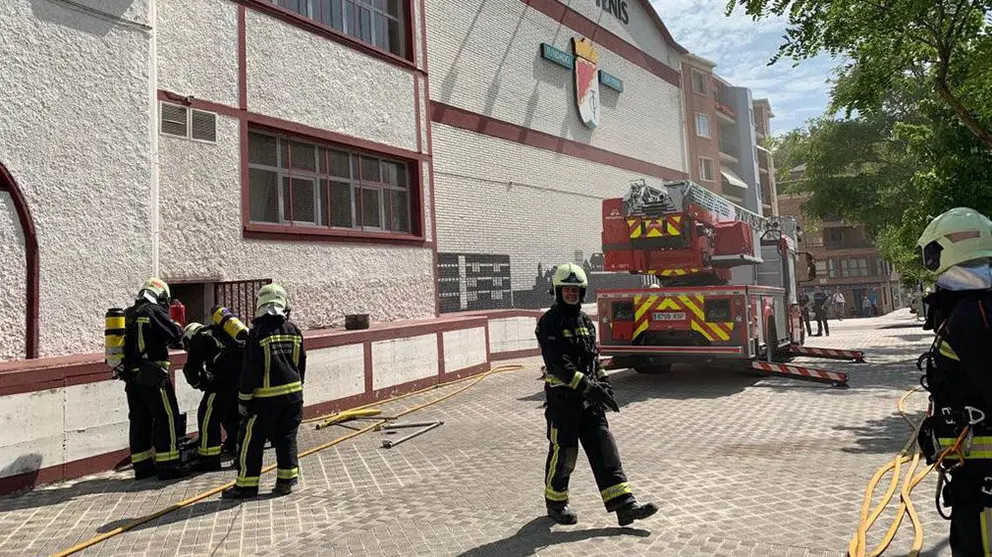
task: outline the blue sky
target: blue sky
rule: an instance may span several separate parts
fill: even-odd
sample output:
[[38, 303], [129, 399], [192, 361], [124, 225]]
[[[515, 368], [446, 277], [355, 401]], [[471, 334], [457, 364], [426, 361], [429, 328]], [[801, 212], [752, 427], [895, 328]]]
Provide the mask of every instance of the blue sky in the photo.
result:
[[769, 98], [775, 117], [771, 123], [773, 134], [779, 134], [800, 126], [808, 119], [822, 114], [828, 102], [829, 86], [826, 82], [831, 76], [832, 62], [824, 56], [802, 62], [798, 67], [793, 67], [793, 60], [783, 59], [770, 66], [766, 64], [776, 52], [785, 28], [785, 19], [768, 19], [754, 22], [738, 9], [729, 17], [723, 15], [727, 0], [650, 0], [677, 41], [692, 53], [716, 63], [716, 73], [732, 84], [750, 88], [755, 98]]

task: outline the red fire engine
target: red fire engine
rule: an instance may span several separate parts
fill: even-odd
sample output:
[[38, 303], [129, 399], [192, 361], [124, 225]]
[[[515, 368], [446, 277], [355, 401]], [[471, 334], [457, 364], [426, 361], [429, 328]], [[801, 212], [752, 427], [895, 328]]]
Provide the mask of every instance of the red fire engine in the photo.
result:
[[814, 280], [816, 269], [811, 254], [797, 251], [798, 228], [794, 217], [762, 217], [690, 181], [666, 182], [660, 190], [638, 179], [623, 198], [605, 199], [602, 204], [604, 269], [608, 271], [653, 275], [658, 282], [649, 288], [597, 290], [600, 347], [608, 368], [632, 368], [641, 373], [667, 372], [673, 363], [724, 361], [762, 373], [847, 386], [847, 374], [784, 364], [796, 355], [824, 358], [863, 361], [862, 352], [804, 347], [805, 337], [797, 295], [798, 283]]

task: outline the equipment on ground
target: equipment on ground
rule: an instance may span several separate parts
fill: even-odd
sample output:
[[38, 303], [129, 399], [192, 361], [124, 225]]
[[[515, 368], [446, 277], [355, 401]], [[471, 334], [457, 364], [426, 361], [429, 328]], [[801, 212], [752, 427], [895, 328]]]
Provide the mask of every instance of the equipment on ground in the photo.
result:
[[641, 180], [633, 181], [626, 196], [602, 201], [604, 270], [653, 276], [658, 283], [645, 288], [597, 290], [600, 348], [606, 369], [632, 368], [641, 373], [666, 373], [673, 363], [723, 361], [748, 371], [847, 386], [847, 375], [793, 365], [756, 365], [760, 360], [782, 364], [797, 356], [864, 361], [862, 352], [804, 348], [805, 335], [798, 298], [798, 284], [815, 279], [816, 271], [812, 255], [798, 250], [799, 226], [791, 216], [765, 217], [741, 207], [691, 181], [666, 182], [658, 189]]
[[[340, 425], [344, 426], [344, 422], [358, 419], [369, 418], [375, 416], [379, 416], [383, 410], [376, 408], [365, 408], [363, 409], [356, 409], [339, 412], [331, 415], [316, 425], [315, 429], [318, 430], [335, 425]], [[380, 417], [376, 419], [386, 420], [395, 419], [391, 417]]]
[[[395, 440], [384, 439], [382, 442], [382, 448], [391, 448], [408, 440], [441, 426], [445, 422], [440, 421], [426, 422], [402, 423], [386, 424], [378, 426], [377, 429], [391, 430], [395, 429], [404, 428], [420, 427], [422, 428], [402, 438]], [[393, 433], [393, 431], [387, 431], [387, 433]]]

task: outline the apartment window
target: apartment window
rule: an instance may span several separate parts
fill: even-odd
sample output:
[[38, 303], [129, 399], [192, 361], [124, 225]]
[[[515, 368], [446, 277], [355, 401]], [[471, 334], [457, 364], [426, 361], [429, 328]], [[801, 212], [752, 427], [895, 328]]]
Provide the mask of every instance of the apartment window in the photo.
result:
[[709, 91], [708, 82], [708, 78], [704, 73], [693, 70], [691, 72], [692, 88], [695, 93], [703, 95], [708, 95]]
[[285, 224], [330, 228], [411, 234], [410, 170], [408, 164], [374, 155], [346, 150], [289, 137], [250, 132], [249, 137], [249, 209], [251, 222]]
[[714, 181], [713, 159], [700, 157], [699, 162], [700, 180], [710, 182]]
[[700, 137], [709, 138], [711, 137], [710, 128], [710, 120], [707, 114], [700, 113], [696, 113], [696, 135]]
[[405, 57], [404, 25], [407, 14], [403, 13], [403, 2], [399, 0], [266, 0], [272, 3], [302, 16], [337, 30], [371, 45], [401, 57]]
[[827, 261], [817, 260], [815, 263], [817, 277], [821, 277], [827, 276]]
[[858, 258], [854, 259], [845, 259], [840, 261], [841, 265], [841, 276], [846, 277], [864, 277], [868, 276], [868, 260], [864, 258]]

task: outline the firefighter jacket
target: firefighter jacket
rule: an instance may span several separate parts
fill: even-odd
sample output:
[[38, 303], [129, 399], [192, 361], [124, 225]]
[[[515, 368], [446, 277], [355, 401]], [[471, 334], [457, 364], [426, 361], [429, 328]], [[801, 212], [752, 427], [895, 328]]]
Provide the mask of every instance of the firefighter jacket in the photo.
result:
[[[927, 368], [926, 384], [933, 400], [933, 414], [929, 421], [940, 449], [952, 446], [965, 425], [972, 421], [971, 438], [965, 459], [992, 459], [992, 370], [988, 363], [992, 354], [992, 292], [967, 292], [949, 309], [946, 320], [935, 328], [937, 332]], [[985, 415], [985, 420], [976, 422], [980, 412]], [[943, 313], [938, 307], [937, 313]]]
[[539, 320], [535, 331], [548, 373], [545, 378], [546, 386], [555, 389], [567, 389], [574, 391], [581, 387], [583, 378], [596, 379], [608, 383], [607, 377], [599, 365], [595, 323], [577, 306], [554, 304]]
[[306, 358], [301, 331], [283, 316], [273, 315], [265, 315], [254, 320], [246, 344], [239, 391], [239, 400], [243, 402], [280, 397], [285, 397], [290, 401], [302, 400], [302, 394], [306, 363]]
[[162, 380], [167, 379], [169, 367], [169, 347], [176, 344], [181, 337], [182, 331], [179, 325], [171, 319], [166, 309], [159, 305], [145, 300], [138, 300], [135, 304], [125, 310], [125, 333], [123, 367], [124, 371], [122, 377], [126, 381], [148, 386], [158, 385]]
[[231, 338], [223, 329], [216, 325], [208, 325], [199, 330], [190, 341], [186, 363], [183, 370], [186, 380], [192, 387], [209, 392], [232, 392], [238, 389], [244, 355], [244, 343]]

